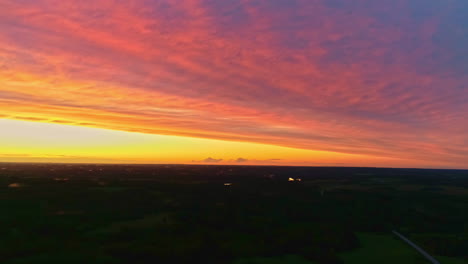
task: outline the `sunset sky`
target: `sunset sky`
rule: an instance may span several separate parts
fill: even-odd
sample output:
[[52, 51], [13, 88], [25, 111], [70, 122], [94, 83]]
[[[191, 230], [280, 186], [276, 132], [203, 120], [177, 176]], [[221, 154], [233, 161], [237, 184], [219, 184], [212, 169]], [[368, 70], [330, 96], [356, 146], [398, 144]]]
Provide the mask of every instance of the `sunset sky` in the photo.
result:
[[468, 168], [468, 0], [122, 0], [0, 0], [0, 161], [41, 162], [233, 164], [453, 168]]

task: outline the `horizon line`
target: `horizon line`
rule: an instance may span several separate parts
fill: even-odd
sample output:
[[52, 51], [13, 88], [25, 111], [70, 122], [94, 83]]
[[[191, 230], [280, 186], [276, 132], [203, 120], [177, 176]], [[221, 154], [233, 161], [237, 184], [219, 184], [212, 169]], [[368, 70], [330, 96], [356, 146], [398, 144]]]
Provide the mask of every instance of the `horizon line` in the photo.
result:
[[14, 161], [10, 162], [6, 161], [0, 161], [0, 164], [18, 164], [37, 165], [41, 165], [45, 164], [50, 165], [107, 165], [130, 166], [220, 166], [253, 167], [286, 167], [309, 168], [357, 168], [380, 169], [399, 169], [422, 170], [445, 170], [464, 171], [468, 171], [468, 169], [447, 168], [443, 168], [403, 167], [385, 167], [357, 166], [330, 166], [324, 165], [320, 166], [308, 165], [274, 165], [240, 164], [217, 164], [209, 163], [205, 164], [197, 163], [192, 164], [186, 163], [112, 163], [98, 162], [94, 163], [80, 162], [30, 162]]

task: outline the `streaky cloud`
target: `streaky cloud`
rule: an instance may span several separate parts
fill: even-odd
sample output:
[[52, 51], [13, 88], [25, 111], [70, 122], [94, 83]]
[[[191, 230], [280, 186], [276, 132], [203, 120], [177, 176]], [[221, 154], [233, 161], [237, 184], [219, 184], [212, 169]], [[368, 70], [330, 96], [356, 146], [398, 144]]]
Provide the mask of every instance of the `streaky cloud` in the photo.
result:
[[85, 2], [56, 0], [18, 1], [6, 0], [0, 2], [0, 98], [1, 118], [79, 125], [146, 133], [263, 143], [298, 148], [417, 160], [428, 165], [437, 162], [456, 167], [465, 166], [468, 159], [468, 50], [468, 32], [467, 5], [465, 0], [440, 1], [404, 0], [361, 0], [353, 2], [342, 0], [301, 0], [279, 1], [244, 0], [224, 1], [192, 0], [171, 1], [139, 0], [126, 1], [100, 0]]

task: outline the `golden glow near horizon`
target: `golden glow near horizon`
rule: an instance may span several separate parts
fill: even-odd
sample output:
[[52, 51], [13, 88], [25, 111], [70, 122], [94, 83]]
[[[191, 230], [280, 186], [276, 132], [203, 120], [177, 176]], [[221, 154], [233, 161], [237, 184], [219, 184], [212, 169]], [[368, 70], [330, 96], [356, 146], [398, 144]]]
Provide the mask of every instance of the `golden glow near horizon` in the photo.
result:
[[390, 159], [373, 157], [362, 155], [346, 154], [331, 152], [299, 149], [263, 144], [205, 139], [186, 137], [136, 133], [86, 127], [4, 119], [0, 119], [0, 161], [29, 162], [92, 162], [115, 163], [174, 163], [197, 164], [203, 163], [218, 164], [246, 164], [253, 165], [257, 164], [274, 165], [311, 165], [342, 166], [354, 164], [359, 164], [363, 166], [371, 166], [383, 164]]

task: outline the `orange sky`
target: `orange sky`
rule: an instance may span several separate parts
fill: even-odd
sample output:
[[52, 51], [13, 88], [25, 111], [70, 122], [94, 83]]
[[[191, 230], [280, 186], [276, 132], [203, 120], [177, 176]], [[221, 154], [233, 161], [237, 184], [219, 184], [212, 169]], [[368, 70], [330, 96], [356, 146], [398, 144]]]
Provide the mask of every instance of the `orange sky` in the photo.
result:
[[172, 163], [197, 164], [226, 164], [249, 165], [288, 165], [343, 166], [349, 164], [357, 166], [385, 166], [389, 161], [401, 167], [413, 165], [406, 160], [376, 157], [367, 155], [349, 154], [282, 147], [264, 144], [174, 136], [146, 134], [76, 126], [4, 119], [0, 121], [0, 125], [4, 128], [0, 132], [0, 142], [2, 149], [0, 160], [14, 162], [32, 162], [109, 163], [145, 163], [168, 164]]
[[468, 66], [466, 56], [468, 21], [464, 15], [468, 8], [463, 0], [453, 0], [443, 5], [434, 0], [384, 0], [380, 2], [361, 0], [351, 5], [347, 1], [259, 0], [210, 1], [202, 0], [155, 1], [151, 0], [114, 1], [110, 0], [82, 1], [52, 0], [0, 1], [0, 161], [107, 162], [144, 163], [201, 163], [352, 166], [468, 168]]

